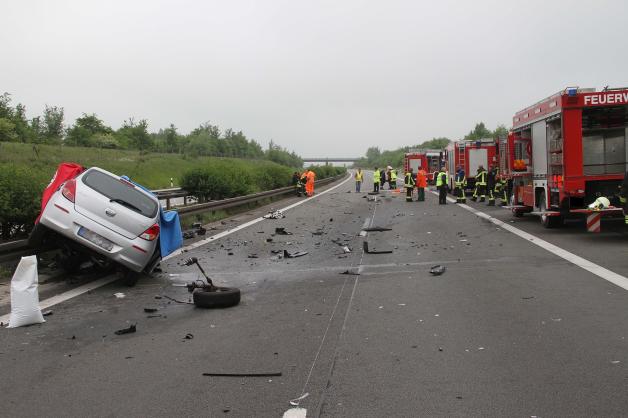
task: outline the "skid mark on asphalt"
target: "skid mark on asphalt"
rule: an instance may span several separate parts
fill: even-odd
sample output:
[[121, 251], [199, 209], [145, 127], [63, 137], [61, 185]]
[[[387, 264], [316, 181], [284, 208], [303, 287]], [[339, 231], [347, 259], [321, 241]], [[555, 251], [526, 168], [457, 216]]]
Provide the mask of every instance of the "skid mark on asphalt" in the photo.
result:
[[[485, 219], [503, 229], [508, 231], [533, 244], [538, 246], [555, 255], [587, 271], [628, 291], [628, 278], [614, 272], [566, 250], [527, 232], [506, 223], [474, 208], [465, 204], [457, 204], [457, 206], [466, 210], [481, 218]], [[455, 203], [454, 199], [447, 197], [448, 202]], [[431, 193], [438, 195], [437, 192], [431, 191]]]

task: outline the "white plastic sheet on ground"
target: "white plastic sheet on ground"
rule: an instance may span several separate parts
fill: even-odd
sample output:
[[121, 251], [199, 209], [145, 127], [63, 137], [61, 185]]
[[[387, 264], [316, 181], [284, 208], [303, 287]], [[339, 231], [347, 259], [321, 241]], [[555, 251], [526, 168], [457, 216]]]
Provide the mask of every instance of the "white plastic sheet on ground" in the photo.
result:
[[11, 281], [11, 311], [8, 328], [13, 328], [32, 324], [45, 322], [39, 306], [37, 260], [35, 255], [22, 258], [15, 271]]

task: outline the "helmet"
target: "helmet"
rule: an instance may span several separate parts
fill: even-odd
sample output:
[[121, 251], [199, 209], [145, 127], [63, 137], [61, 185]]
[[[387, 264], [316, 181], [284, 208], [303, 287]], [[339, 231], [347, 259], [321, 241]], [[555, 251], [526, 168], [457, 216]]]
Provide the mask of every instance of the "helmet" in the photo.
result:
[[589, 209], [595, 210], [606, 209], [610, 206], [610, 200], [605, 197], [598, 197], [594, 202], [589, 205]]

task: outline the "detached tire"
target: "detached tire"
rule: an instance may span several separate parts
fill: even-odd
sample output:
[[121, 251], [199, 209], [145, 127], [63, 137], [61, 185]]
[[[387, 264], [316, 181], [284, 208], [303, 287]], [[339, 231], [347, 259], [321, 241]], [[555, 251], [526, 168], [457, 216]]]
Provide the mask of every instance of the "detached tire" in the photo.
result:
[[197, 289], [193, 292], [193, 302], [197, 307], [210, 309], [215, 308], [225, 308], [237, 305], [240, 301], [240, 290], [236, 288], [220, 287], [216, 291], [210, 292]]
[[134, 287], [137, 283], [140, 278], [141, 274], [137, 272], [128, 269], [124, 269], [120, 274], [123, 284], [128, 287]]

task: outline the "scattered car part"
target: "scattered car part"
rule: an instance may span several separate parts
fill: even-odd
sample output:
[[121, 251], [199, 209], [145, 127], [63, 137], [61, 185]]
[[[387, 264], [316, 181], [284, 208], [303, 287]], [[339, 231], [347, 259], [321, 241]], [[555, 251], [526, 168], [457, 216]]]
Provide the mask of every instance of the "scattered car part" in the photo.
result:
[[261, 372], [263, 373], [203, 373], [202, 376], [221, 377], [273, 377], [282, 376], [282, 372], [265, 372], [267, 373]]
[[275, 234], [280, 235], [293, 235], [293, 233], [291, 232], [286, 231], [284, 227], [278, 227], [276, 228], [275, 229]]
[[308, 254], [308, 252], [306, 251], [300, 251], [292, 253], [291, 253], [286, 250], [284, 250], [283, 254], [285, 258], [295, 258], [303, 256]]
[[370, 227], [362, 229], [363, 231], [370, 232], [375, 232], [392, 231], [392, 228], [377, 226], [373, 226], [371, 227]]
[[385, 250], [369, 249], [369, 246], [368, 241], [364, 241], [363, 244], [363, 249], [365, 253], [370, 254], [388, 254], [394, 252], [391, 250]]
[[189, 266], [195, 264], [201, 272], [205, 278], [206, 283], [201, 280], [194, 281], [187, 285], [188, 291], [192, 292], [194, 305], [201, 308], [224, 308], [238, 305], [241, 297], [240, 290], [236, 288], [220, 287], [215, 286], [198, 262], [197, 257], [191, 257], [184, 262], [184, 265]]
[[268, 219], [280, 219], [285, 217], [285, 216], [281, 210], [275, 210], [277, 211], [270, 212], [266, 215], [263, 216], [263, 218]]
[[136, 324], [133, 324], [126, 328], [115, 331], [115, 334], [118, 335], [122, 335], [136, 332]]
[[436, 275], [441, 275], [446, 271], [446, 267], [441, 265], [436, 265], [431, 267], [429, 272], [433, 275], [438, 276]]

